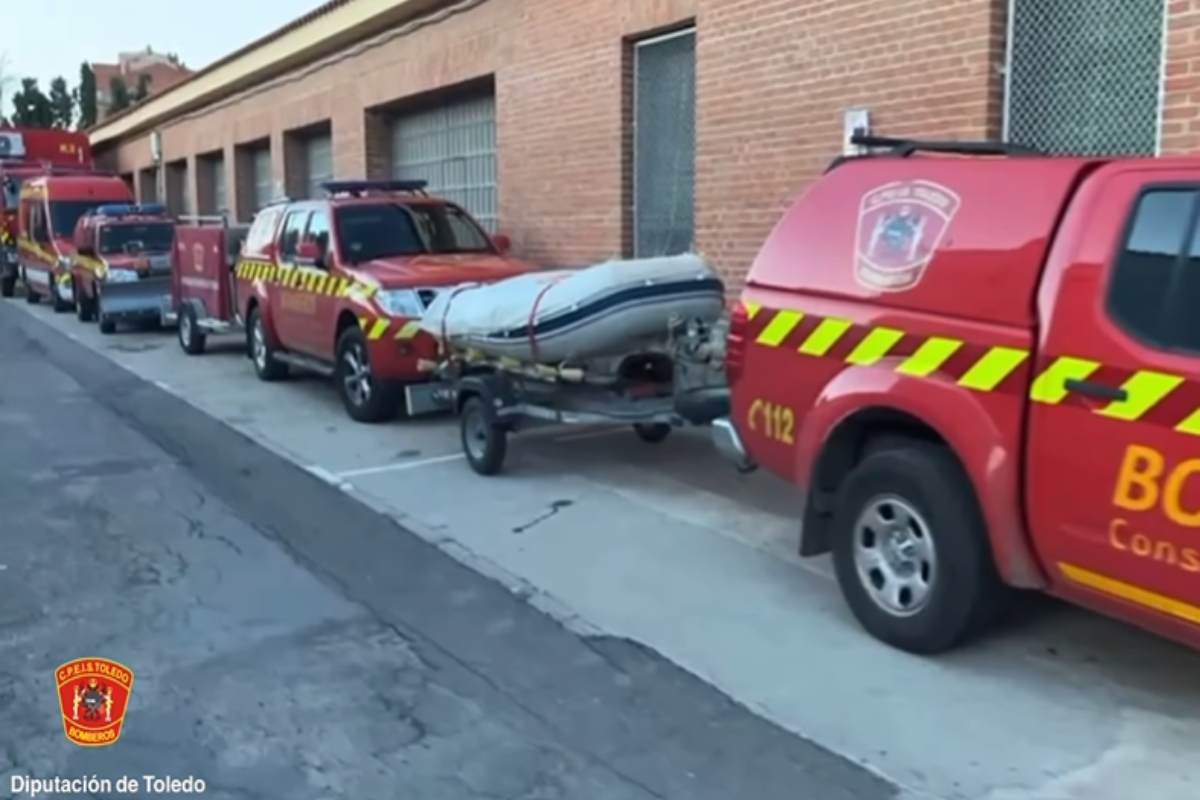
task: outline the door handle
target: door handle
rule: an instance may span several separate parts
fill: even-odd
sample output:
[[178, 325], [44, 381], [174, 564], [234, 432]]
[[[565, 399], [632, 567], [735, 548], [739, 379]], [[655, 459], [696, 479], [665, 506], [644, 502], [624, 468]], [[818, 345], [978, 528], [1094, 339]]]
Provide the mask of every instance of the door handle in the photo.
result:
[[1066, 379], [1063, 386], [1070, 392], [1105, 400], [1117, 402], [1128, 400], [1128, 393], [1125, 389], [1091, 381], [1074, 379]]

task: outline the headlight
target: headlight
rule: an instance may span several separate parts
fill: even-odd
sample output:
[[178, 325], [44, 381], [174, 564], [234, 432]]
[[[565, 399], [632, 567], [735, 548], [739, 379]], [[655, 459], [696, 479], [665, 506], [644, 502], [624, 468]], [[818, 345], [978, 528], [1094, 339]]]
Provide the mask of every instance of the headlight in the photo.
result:
[[375, 299], [377, 303], [389, 316], [398, 317], [420, 318], [424, 312], [424, 307], [416, 291], [409, 289], [400, 290], [389, 290], [376, 292]]
[[110, 283], [117, 283], [136, 282], [139, 278], [137, 271], [122, 269], [109, 269], [107, 272], [106, 281]]

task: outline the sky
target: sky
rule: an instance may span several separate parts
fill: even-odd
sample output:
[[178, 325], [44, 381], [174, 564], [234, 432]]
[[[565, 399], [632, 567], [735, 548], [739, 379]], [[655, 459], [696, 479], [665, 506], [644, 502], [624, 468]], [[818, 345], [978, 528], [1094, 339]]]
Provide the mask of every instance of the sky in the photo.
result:
[[21, 77], [36, 77], [44, 93], [55, 76], [62, 75], [71, 87], [76, 86], [82, 61], [116, 63], [118, 52], [142, 49], [149, 45], [159, 52], [176, 52], [187, 66], [196, 70], [323, 4], [322, 0], [0, 0], [4, 7], [0, 27], [0, 59], [6, 59], [5, 73], [17, 79], [4, 89], [4, 115], [11, 114], [11, 99]]

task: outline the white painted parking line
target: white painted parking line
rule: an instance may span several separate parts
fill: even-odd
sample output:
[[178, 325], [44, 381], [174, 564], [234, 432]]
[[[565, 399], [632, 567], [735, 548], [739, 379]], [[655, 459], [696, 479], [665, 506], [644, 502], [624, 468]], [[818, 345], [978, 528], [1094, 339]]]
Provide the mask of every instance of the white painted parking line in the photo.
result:
[[415, 461], [403, 462], [336, 473], [336, 477], [342, 480], [391, 472], [406, 471], [448, 462], [456, 461], [465, 458], [464, 453], [454, 453]]

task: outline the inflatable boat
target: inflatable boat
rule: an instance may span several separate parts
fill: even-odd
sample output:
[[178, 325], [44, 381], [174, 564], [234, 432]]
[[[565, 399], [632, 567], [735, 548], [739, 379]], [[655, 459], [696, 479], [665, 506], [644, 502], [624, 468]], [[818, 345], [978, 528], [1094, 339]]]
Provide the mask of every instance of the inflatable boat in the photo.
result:
[[611, 261], [581, 270], [557, 270], [527, 274], [488, 285], [468, 284], [441, 291], [422, 316], [421, 327], [453, 349], [472, 349], [491, 356], [554, 364], [621, 354], [648, 340], [665, 340], [672, 319], [699, 319], [711, 322], [719, 318], [724, 308], [724, 286], [713, 270], [698, 255], [687, 255], [637, 260]]

